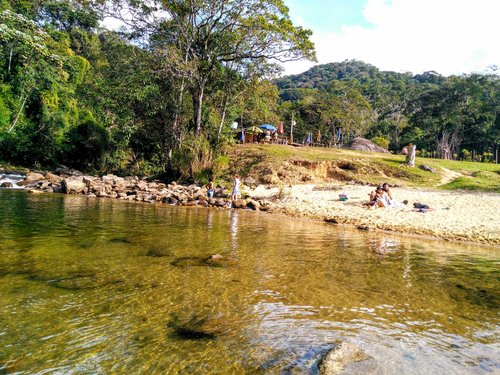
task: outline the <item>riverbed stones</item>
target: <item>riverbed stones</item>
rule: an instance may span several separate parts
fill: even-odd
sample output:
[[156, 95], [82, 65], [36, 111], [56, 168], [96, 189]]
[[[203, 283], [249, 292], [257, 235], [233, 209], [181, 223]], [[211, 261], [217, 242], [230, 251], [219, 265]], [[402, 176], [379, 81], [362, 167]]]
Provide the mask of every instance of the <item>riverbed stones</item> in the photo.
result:
[[123, 200], [132, 200], [149, 203], [158, 203], [196, 207], [211, 207], [223, 209], [232, 208], [260, 210], [266, 211], [270, 206], [270, 202], [253, 199], [248, 195], [234, 203], [221, 187], [217, 187], [217, 198], [208, 198], [206, 188], [193, 184], [187, 186], [174, 183], [168, 184], [140, 179], [136, 176], [121, 177], [110, 174], [101, 177], [78, 174], [67, 169], [61, 169], [59, 173], [73, 173], [73, 175], [58, 175], [48, 172], [45, 177], [33, 175], [29, 182], [23, 181], [19, 184], [24, 186], [26, 190], [31, 189], [37, 191], [72, 194], [83, 194], [89, 196], [103, 198], [115, 198]]

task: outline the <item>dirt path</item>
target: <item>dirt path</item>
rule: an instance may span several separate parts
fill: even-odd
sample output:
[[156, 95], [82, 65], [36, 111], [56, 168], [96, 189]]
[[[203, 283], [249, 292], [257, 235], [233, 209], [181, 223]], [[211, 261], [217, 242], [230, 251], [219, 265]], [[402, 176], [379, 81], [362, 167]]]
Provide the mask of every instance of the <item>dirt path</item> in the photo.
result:
[[444, 185], [451, 182], [456, 179], [464, 176], [463, 174], [453, 171], [443, 167], [441, 167], [442, 173], [441, 178], [440, 185]]

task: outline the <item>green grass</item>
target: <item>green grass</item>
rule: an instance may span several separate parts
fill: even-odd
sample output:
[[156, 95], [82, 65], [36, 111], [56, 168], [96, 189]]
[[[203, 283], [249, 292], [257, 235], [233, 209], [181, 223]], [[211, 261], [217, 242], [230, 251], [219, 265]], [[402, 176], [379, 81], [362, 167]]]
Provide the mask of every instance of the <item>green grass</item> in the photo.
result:
[[[348, 167], [343, 171], [343, 178], [363, 183], [377, 184], [385, 182], [395, 185], [453, 190], [476, 190], [492, 192], [500, 192], [500, 164], [445, 160], [417, 157], [414, 169], [402, 165], [405, 157], [401, 155], [384, 154], [329, 148], [296, 147], [277, 145], [263, 145], [247, 144], [234, 146], [235, 156], [238, 160], [236, 167], [243, 175], [250, 173], [264, 163], [277, 168], [285, 162], [300, 160], [312, 162], [331, 161], [341, 166], [344, 164]], [[428, 172], [417, 168], [422, 164], [433, 167], [438, 173]], [[448, 177], [451, 173], [456, 173], [456, 178]], [[446, 183], [449, 178], [453, 180]]]

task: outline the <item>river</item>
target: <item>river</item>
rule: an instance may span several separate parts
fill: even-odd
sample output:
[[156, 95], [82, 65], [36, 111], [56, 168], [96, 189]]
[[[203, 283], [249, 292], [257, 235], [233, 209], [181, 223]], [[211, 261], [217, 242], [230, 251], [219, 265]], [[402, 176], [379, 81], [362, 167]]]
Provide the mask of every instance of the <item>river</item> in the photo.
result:
[[[256, 212], [175, 207], [52, 194], [37, 195], [15, 190], [0, 190], [0, 373], [35, 374], [317, 374], [319, 358], [341, 341], [355, 345], [374, 360], [376, 374], [486, 374], [500, 372], [499, 305], [499, 249], [354, 230], [323, 223], [293, 219]], [[225, 259], [206, 259], [220, 253]]]

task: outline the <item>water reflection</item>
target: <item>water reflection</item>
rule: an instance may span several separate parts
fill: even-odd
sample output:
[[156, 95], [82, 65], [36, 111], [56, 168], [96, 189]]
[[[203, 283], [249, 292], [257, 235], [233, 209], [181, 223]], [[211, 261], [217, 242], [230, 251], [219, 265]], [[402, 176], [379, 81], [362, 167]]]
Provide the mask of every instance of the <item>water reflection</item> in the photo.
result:
[[[339, 342], [352, 343], [374, 358], [383, 373], [399, 374], [444, 373], [485, 373], [498, 371], [499, 325], [498, 250], [354, 231], [323, 224], [242, 211], [191, 209], [56, 195], [29, 196], [21, 192], [0, 192], [3, 209], [0, 213], [0, 299], [3, 307], [0, 311], [0, 369], [10, 373], [64, 372], [99, 373], [316, 373], [318, 358]], [[212, 254], [221, 254], [223, 259], [210, 260]]]

